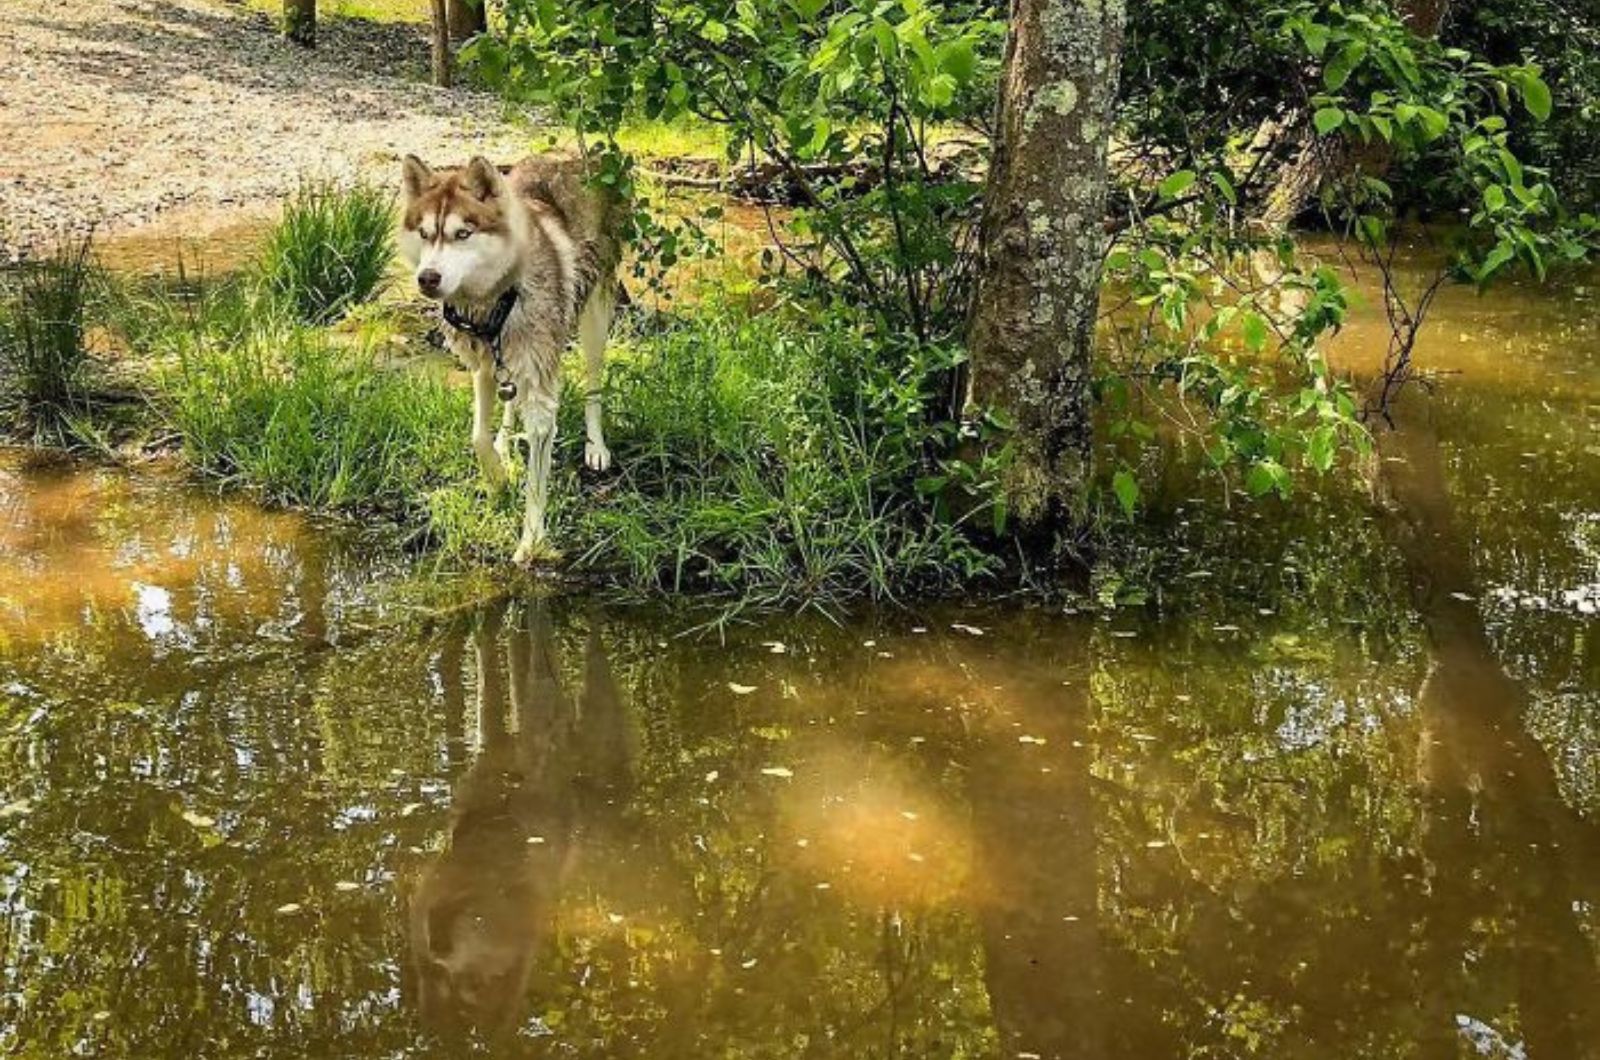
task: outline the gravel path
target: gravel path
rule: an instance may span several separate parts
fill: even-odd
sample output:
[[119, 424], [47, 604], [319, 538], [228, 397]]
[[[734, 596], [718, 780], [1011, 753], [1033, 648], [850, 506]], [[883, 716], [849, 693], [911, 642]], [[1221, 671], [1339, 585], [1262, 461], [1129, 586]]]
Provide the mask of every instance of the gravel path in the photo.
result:
[[260, 208], [291, 190], [303, 175], [397, 181], [398, 157], [411, 150], [428, 159], [459, 160], [475, 150], [506, 158], [526, 149], [529, 139], [503, 121], [500, 100], [463, 90], [438, 90], [424, 83], [427, 37], [419, 27], [340, 21], [324, 22], [318, 47], [311, 52], [282, 41], [265, 15], [214, 0], [0, 0], [0, 260], [10, 260], [65, 229], [80, 230], [92, 224], [111, 234], [155, 225], [220, 224], [236, 209]]

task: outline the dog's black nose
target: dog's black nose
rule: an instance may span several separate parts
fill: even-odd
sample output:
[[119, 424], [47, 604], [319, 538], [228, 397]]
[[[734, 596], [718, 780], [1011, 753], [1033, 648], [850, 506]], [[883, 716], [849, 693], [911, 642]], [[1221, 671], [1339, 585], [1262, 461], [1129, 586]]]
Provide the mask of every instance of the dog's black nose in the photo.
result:
[[427, 269], [417, 273], [417, 282], [420, 289], [424, 294], [431, 296], [438, 294], [442, 277], [438, 271], [431, 269]]

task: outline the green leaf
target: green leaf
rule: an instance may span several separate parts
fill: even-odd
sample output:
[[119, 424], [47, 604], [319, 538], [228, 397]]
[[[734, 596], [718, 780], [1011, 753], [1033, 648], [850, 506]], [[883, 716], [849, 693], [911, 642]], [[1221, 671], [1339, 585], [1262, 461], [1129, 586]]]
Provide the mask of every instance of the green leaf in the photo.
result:
[[1307, 460], [1311, 467], [1320, 473], [1325, 473], [1332, 467], [1335, 451], [1335, 430], [1332, 425], [1324, 424], [1312, 432], [1308, 445]]
[[1300, 25], [1298, 29], [1308, 51], [1313, 57], [1320, 58], [1325, 53], [1330, 34], [1329, 27], [1321, 24], [1308, 22]]
[[709, 42], [716, 44], [724, 43], [729, 38], [729, 30], [724, 23], [714, 20], [710, 20], [703, 24], [699, 31], [701, 36]]
[[1285, 494], [1287, 490], [1288, 477], [1286, 469], [1275, 461], [1267, 459], [1253, 465], [1247, 475], [1245, 481], [1246, 490], [1253, 496], [1259, 497], [1274, 491]]
[[1425, 141], [1430, 142], [1438, 139], [1448, 130], [1449, 121], [1445, 114], [1431, 107], [1425, 106], [1419, 106], [1416, 111], [1423, 130]]
[[1139, 498], [1140, 492], [1137, 482], [1133, 475], [1126, 469], [1116, 471], [1112, 481], [1112, 489], [1125, 515], [1130, 518], [1134, 515]]
[[1497, 184], [1493, 184], [1485, 187], [1483, 197], [1485, 206], [1491, 213], [1504, 209], [1507, 203], [1507, 198], [1503, 187]]
[[1547, 84], [1538, 75], [1529, 75], [1522, 83], [1523, 102], [1527, 110], [1536, 120], [1543, 122], [1550, 117], [1553, 107], [1552, 94]]
[[1268, 328], [1266, 322], [1260, 314], [1255, 312], [1249, 312], [1243, 315], [1241, 322], [1241, 329], [1246, 346], [1253, 352], [1260, 352], [1266, 345], [1268, 334]]
[[976, 67], [976, 53], [970, 40], [962, 38], [942, 43], [935, 52], [940, 70], [950, 75], [959, 83], [964, 84], [970, 81], [974, 75]]
[[1196, 173], [1192, 170], [1180, 170], [1170, 175], [1162, 181], [1158, 187], [1158, 194], [1161, 200], [1168, 201], [1175, 199], [1189, 189], [1197, 181]]
[[1334, 59], [1329, 62], [1324, 71], [1324, 83], [1329, 90], [1336, 91], [1342, 88], [1348, 81], [1351, 75], [1364, 59], [1367, 52], [1367, 45], [1361, 41], [1352, 41]]
[[1225, 199], [1231, 205], [1238, 205], [1237, 193], [1228, 175], [1218, 169], [1209, 174], [1210, 179]]
[[1337, 129], [1344, 123], [1346, 116], [1344, 111], [1337, 107], [1322, 107], [1315, 112], [1313, 120], [1317, 133], [1325, 136]]

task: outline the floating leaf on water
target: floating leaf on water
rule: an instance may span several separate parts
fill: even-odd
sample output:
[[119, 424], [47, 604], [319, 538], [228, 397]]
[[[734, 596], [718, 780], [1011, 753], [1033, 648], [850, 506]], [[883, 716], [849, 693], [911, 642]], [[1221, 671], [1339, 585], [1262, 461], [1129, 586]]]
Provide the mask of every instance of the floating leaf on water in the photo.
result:
[[1169, 844], [1163, 840], [1151, 840], [1145, 844], [1148, 849], [1158, 849], [1167, 847]]
[[0, 808], [0, 819], [24, 816], [32, 812], [33, 807], [31, 799], [20, 798]]
[[543, 836], [537, 835], [532, 835], [526, 838], [526, 844], [535, 845], [543, 844], [547, 841]]
[[876, 647], [877, 643], [876, 640], [869, 639], [862, 642], [862, 646], [870, 649]]
[[955, 631], [964, 633], [973, 636], [985, 636], [985, 631], [978, 627], [961, 623], [952, 623], [950, 628]]
[[623, 915], [614, 913], [611, 913], [606, 916], [609, 922], [614, 925], [622, 924], [625, 919]]
[[1018, 742], [1023, 744], [1036, 745], [1043, 745], [1047, 743], [1047, 739], [1029, 735], [1023, 735], [1018, 737]]
[[1130, 639], [1138, 636], [1138, 630], [1111, 630], [1110, 635], [1115, 638]]
[[1240, 626], [1233, 624], [1219, 624], [1213, 626], [1213, 630], [1217, 632], [1239, 632]]
[[907, 855], [909, 860], [916, 863], [921, 863], [925, 861], [924, 856], [915, 852], [911, 852]]
[[108, 1010], [99, 1010], [94, 1013], [91, 1018], [96, 1022], [104, 1022], [110, 1019], [112, 1013]]
[[413, 802], [402, 807], [400, 814], [403, 817], [409, 817], [425, 805], [419, 802]]
[[303, 908], [301, 904], [296, 902], [289, 902], [277, 908], [276, 912], [281, 915], [291, 915], [299, 913]]
[[713, 783], [718, 780], [720, 773], [719, 771], [714, 769], [706, 773], [704, 779], [706, 783]]
[[757, 691], [757, 686], [745, 685], [733, 682], [728, 682], [728, 688], [736, 695], [747, 695]]
[[831, 889], [831, 884], [827, 882], [820, 882], [815, 885], [815, 890], [827, 890]]
[[741, 963], [741, 968], [748, 970], [754, 968], [758, 962], [757, 958], [751, 958]]
[[901, 811], [901, 816], [909, 821], [914, 821], [918, 819], [919, 815], [913, 811]]
[[778, 766], [773, 767], [766, 767], [761, 770], [762, 775], [780, 778], [790, 778], [794, 775], [792, 770], [786, 767]]
[[912, 634], [925, 634], [927, 631], [927, 627], [921, 626], [916, 626], [911, 629]]
[[334, 886], [337, 891], [349, 893], [359, 889], [360, 885], [354, 881], [342, 880], [336, 882]]
[[788, 650], [787, 646], [782, 642], [778, 641], [769, 641], [761, 643], [771, 654], [785, 654]]
[[1448, 594], [1454, 599], [1459, 601], [1468, 602], [1472, 601], [1474, 597], [1466, 592], [1455, 591]]
[[214, 818], [185, 808], [181, 815], [182, 819], [193, 827], [204, 829], [212, 828], [216, 822]]

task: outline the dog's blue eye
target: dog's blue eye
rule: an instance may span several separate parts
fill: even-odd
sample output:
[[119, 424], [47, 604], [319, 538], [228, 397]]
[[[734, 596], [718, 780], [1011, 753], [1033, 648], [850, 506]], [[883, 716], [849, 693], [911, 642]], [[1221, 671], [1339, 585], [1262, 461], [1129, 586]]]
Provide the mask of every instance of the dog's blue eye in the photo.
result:
[[464, 240], [471, 236], [473, 230], [469, 228], [461, 228], [455, 234], [455, 239], [459, 241]]

